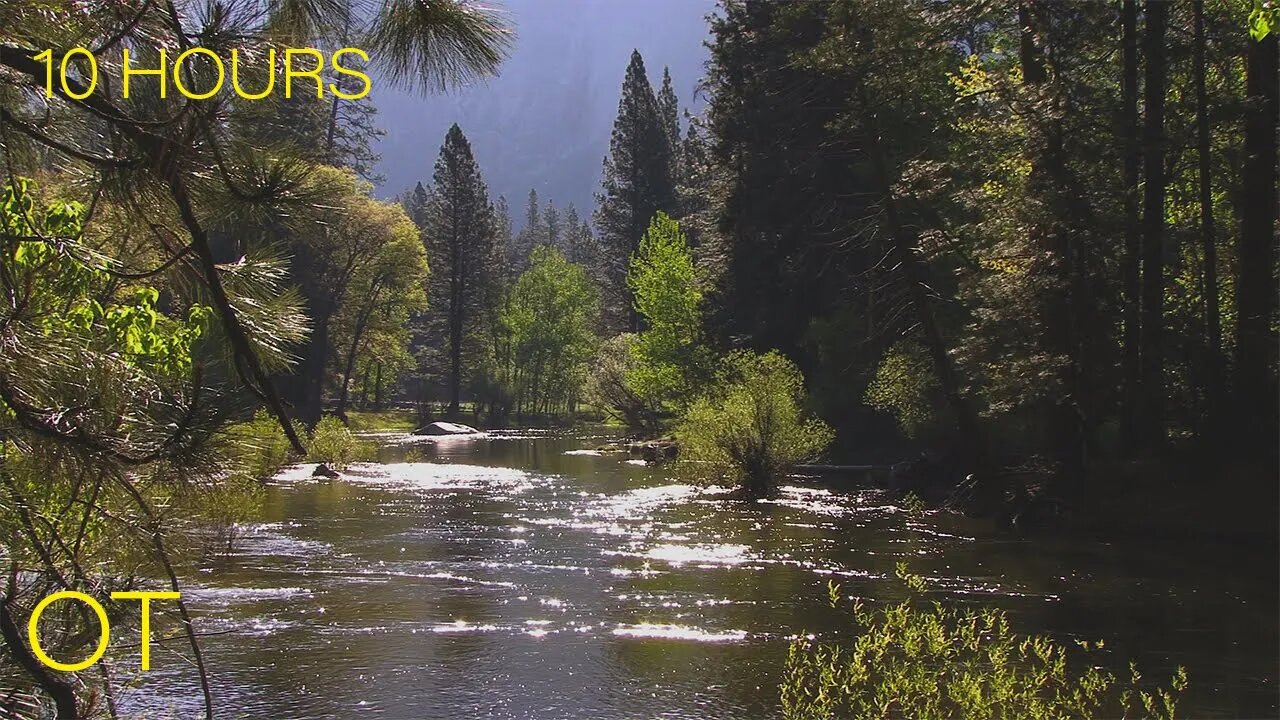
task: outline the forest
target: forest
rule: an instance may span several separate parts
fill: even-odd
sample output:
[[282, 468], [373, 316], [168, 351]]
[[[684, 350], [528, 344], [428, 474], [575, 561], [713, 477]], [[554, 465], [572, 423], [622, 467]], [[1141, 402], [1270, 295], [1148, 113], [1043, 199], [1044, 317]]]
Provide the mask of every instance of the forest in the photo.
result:
[[[669, 74], [631, 52], [593, 208], [491, 195], [465, 129], [453, 124], [413, 188], [380, 187], [377, 112], [354, 75], [334, 65], [316, 75], [316, 90], [249, 100], [231, 89], [211, 55], [246, 58], [237, 81], [254, 89], [284, 82], [274, 54], [285, 47], [364, 48], [374, 81], [431, 94], [495, 75], [519, 34], [500, 12], [469, 0], [228, 0], [217, 2], [0, 0], [0, 553], [6, 577], [0, 602], [0, 709], [75, 718], [118, 714], [108, 665], [68, 676], [41, 665], [25, 638], [32, 606], [50, 593], [72, 589], [103, 600], [114, 623], [135, 613], [108, 596], [158, 582], [177, 592], [203, 552], [234, 543], [239, 526], [259, 512], [265, 479], [300, 459], [342, 469], [372, 452], [356, 434], [365, 418], [399, 412], [415, 427], [445, 419], [490, 429], [604, 424], [678, 454], [677, 469], [696, 483], [723, 482], [733, 499], [770, 499], [796, 466], [892, 465], [892, 487], [914, 503], [1033, 531], [1073, 531], [1101, 537], [1164, 532], [1275, 543], [1280, 492], [1277, 133], [1280, 126], [1280, 8], [1269, 0], [958, 0], [721, 0], [709, 18], [709, 56], [696, 98], [678, 96]], [[85, 656], [96, 640], [86, 608], [68, 602], [46, 613], [45, 651]], [[175, 622], [199, 678], [207, 718], [215, 706], [194, 624], [180, 601]], [[788, 717], [870, 717], [852, 709], [805, 716], [813, 679], [794, 666]], [[166, 75], [128, 75], [121, 49], [140, 67], [163, 65], [167, 47], [173, 82], [217, 93], [161, 95]]]

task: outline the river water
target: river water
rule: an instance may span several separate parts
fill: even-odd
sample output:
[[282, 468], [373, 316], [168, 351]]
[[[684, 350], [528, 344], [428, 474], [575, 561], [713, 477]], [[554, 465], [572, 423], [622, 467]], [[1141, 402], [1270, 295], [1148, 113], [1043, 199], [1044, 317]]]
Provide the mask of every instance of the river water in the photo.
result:
[[[1192, 679], [1180, 713], [1188, 717], [1276, 717], [1278, 661], [1275, 550], [1162, 544], [1118, 546], [1082, 540], [1024, 540], [951, 516], [906, 514], [873, 489], [839, 490], [798, 479], [776, 501], [754, 504], [725, 501], [621, 456], [591, 454], [603, 435], [526, 432], [469, 440], [382, 435], [386, 463], [357, 465], [339, 480], [311, 479], [308, 465], [286, 471], [270, 486], [264, 523], [249, 528], [234, 554], [206, 561], [184, 589], [201, 632], [219, 716], [302, 720], [314, 718], [735, 718], [777, 718], [777, 684], [789, 640], [802, 632], [826, 636], [849, 629], [847, 617], [826, 603], [828, 581], [873, 604], [902, 598], [893, 567], [905, 559], [945, 602], [994, 604], [1009, 610], [1016, 631], [1106, 642], [1098, 661], [1122, 673], [1132, 657], [1150, 677], [1166, 677], [1181, 663]], [[120, 695], [126, 715], [193, 717], [200, 707], [189, 666], [163, 643], [152, 654], [152, 671]]]

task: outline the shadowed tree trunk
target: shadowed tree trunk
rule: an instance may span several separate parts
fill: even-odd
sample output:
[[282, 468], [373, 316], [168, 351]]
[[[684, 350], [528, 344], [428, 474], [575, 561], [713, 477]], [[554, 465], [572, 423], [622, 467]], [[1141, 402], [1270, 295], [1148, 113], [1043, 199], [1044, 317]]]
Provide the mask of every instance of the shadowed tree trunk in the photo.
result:
[[1070, 200], [1077, 192], [1067, 167], [1058, 83], [1050, 78], [1040, 25], [1050, 23], [1049, 10], [1029, 2], [1019, 5], [1020, 39], [1020, 61], [1027, 90], [1041, 115], [1029, 140], [1030, 169], [1027, 180], [1027, 192], [1039, 206], [1039, 216], [1033, 219], [1028, 230], [1030, 245], [1038, 257], [1034, 271], [1045, 279], [1037, 296], [1042, 345], [1052, 362], [1056, 383], [1048, 399], [1048, 423], [1052, 440], [1051, 451], [1058, 467], [1054, 476], [1058, 496], [1073, 496], [1082, 490], [1086, 452], [1085, 401], [1080, 381], [1083, 354], [1080, 327], [1084, 314], [1091, 318], [1080, 272], [1081, 232], [1069, 226], [1071, 217], [1085, 223], [1090, 212], [1079, 199]]
[[1217, 259], [1212, 193], [1210, 125], [1205, 84], [1206, 64], [1205, 54], [1206, 48], [1204, 6], [1203, 0], [1192, 0], [1194, 41], [1194, 79], [1196, 99], [1198, 186], [1203, 272], [1203, 285], [1206, 355], [1203, 380], [1207, 404], [1206, 432], [1215, 434], [1222, 407], [1223, 384], [1225, 371], [1222, 352]]
[[1275, 261], [1277, 194], [1277, 158], [1276, 129], [1280, 119], [1277, 56], [1278, 34], [1274, 31], [1261, 41], [1248, 40], [1246, 92], [1249, 100], [1244, 129], [1244, 158], [1240, 215], [1241, 219], [1237, 253], [1239, 270], [1237, 286], [1237, 340], [1234, 386], [1238, 437], [1252, 457], [1267, 458], [1273, 467], [1276, 450], [1276, 395], [1275, 356], [1277, 340], [1273, 328], [1276, 304]]
[[375, 281], [374, 290], [362, 308], [353, 331], [353, 336], [346, 353], [339, 397], [336, 411], [337, 415], [344, 418], [348, 402], [350, 381], [355, 369], [356, 360], [370, 317], [377, 307], [381, 289], [380, 281]]
[[1140, 231], [1139, 193], [1140, 152], [1137, 103], [1139, 89], [1137, 0], [1124, 0], [1121, 13], [1122, 77], [1122, 100], [1120, 130], [1124, 216], [1124, 250], [1121, 267], [1123, 336], [1122, 363], [1122, 433], [1126, 447], [1132, 447], [1137, 439], [1137, 415], [1141, 401], [1140, 320], [1141, 306], [1141, 259], [1142, 245]]
[[1166, 81], [1165, 30], [1167, 22], [1168, 3], [1163, 0], [1149, 0], [1145, 3], [1146, 21], [1144, 32], [1145, 68], [1143, 150], [1144, 177], [1143, 208], [1141, 367], [1142, 400], [1140, 421], [1144, 446], [1155, 449], [1163, 446], [1165, 439], [1164, 403], [1165, 395], [1163, 340], [1165, 199], [1166, 177], [1164, 162], [1164, 122]]
[[50, 698], [54, 701], [57, 720], [77, 720], [81, 717], [78, 711], [74, 686], [64, 676], [45, 667], [34, 655], [23, 639], [10, 609], [11, 596], [7, 595], [0, 599], [0, 635], [9, 649], [9, 654]]

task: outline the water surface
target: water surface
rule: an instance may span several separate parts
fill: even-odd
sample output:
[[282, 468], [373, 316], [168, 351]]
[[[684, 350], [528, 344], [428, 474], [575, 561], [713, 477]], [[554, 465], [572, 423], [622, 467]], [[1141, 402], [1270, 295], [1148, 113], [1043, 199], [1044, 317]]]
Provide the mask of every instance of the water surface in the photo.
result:
[[[235, 554], [208, 560], [184, 590], [200, 625], [220, 716], [263, 718], [735, 718], [777, 718], [777, 683], [789, 640], [802, 633], [828, 637], [848, 634], [847, 617], [826, 605], [828, 581], [874, 604], [902, 598], [894, 564], [906, 559], [946, 601], [991, 603], [1010, 610], [1016, 630], [1107, 642], [1098, 660], [1121, 671], [1132, 656], [1153, 677], [1187, 665], [1192, 683], [1181, 714], [1191, 717], [1276, 717], [1277, 609], [1273, 549], [1114, 545], [1084, 540], [1024, 540], [952, 517], [904, 513], [875, 490], [838, 491], [798, 479], [776, 501], [752, 505], [714, 499], [714, 490], [681, 485], [661, 470], [588, 450], [607, 439], [590, 433], [559, 435], [531, 432], [471, 440], [382, 436], [386, 463], [353, 466], [341, 480], [311, 479], [308, 465], [285, 472], [270, 487], [265, 522], [248, 529]], [[125, 707], [192, 717], [199, 707], [189, 668], [179, 657], [160, 648], [144, 681], [122, 696]]]

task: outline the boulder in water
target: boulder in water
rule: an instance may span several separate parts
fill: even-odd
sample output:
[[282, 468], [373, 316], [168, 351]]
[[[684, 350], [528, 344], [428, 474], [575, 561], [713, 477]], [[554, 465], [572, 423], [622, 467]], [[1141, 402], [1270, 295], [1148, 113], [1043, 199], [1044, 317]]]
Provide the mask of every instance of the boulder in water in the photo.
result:
[[341, 474], [325, 463], [319, 463], [312, 474], [312, 477], [339, 478]]
[[470, 426], [462, 424], [441, 421], [439, 422], [433, 422], [414, 431], [414, 435], [443, 436], [466, 435], [480, 434], [480, 431]]

